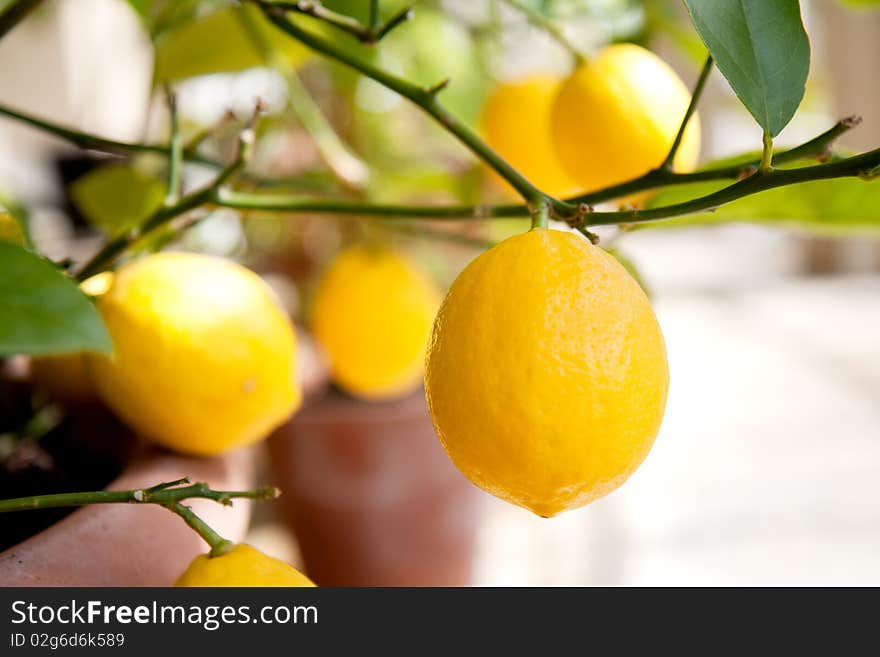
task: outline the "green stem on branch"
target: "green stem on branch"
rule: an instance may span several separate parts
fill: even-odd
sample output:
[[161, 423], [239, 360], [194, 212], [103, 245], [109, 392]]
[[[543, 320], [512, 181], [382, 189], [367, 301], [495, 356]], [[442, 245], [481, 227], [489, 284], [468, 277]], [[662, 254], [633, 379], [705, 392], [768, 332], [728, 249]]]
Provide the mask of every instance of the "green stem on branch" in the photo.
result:
[[769, 132], [764, 131], [762, 136], [763, 146], [762, 155], [758, 170], [762, 173], [766, 174], [772, 170], [773, 148], [773, 139]]
[[710, 54], [706, 60], [702, 68], [692, 93], [690, 101], [668, 154], [660, 167], [661, 169], [672, 170], [674, 167], [674, 160], [685, 134], [688, 125], [696, 109], [713, 64], [713, 60]]
[[170, 118], [170, 137], [168, 165], [167, 186], [164, 206], [171, 206], [179, 201], [182, 183], [183, 144], [179, 126], [179, 117], [177, 99], [169, 85], [165, 89]]
[[0, 14], [0, 38], [2, 38], [13, 29], [32, 12], [42, 4], [43, 0], [15, 0], [4, 9]]
[[119, 491], [96, 491], [52, 494], [0, 500], [0, 513], [52, 508], [75, 507], [97, 504], [154, 504], [165, 507], [183, 518], [211, 547], [211, 556], [218, 556], [232, 547], [232, 543], [221, 537], [188, 507], [181, 504], [182, 500], [199, 498], [210, 499], [227, 506], [232, 504], [231, 499], [276, 499], [279, 494], [278, 488], [268, 487], [244, 491], [216, 491], [205, 483], [189, 484], [188, 477], [176, 481], [162, 483], [150, 488]]

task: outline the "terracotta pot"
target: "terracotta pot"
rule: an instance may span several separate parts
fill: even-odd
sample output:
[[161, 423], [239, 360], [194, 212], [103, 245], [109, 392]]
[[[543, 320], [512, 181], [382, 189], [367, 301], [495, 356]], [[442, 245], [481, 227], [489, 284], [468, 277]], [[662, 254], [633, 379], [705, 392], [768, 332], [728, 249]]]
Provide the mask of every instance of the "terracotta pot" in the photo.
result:
[[[0, 554], [0, 586], [170, 586], [194, 557], [208, 549], [201, 538], [176, 515], [155, 505], [108, 504], [85, 507], [76, 511], [50, 527]], [[235, 490], [251, 487], [253, 466], [251, 452], [243, 451], [215, 459], [196, 459], [149, 449], [136, 457], [109, 488], [122, 490], [140, 488], [188, 476], [194, 481], [204, 481], [219, 489]], [[226, 538], [237, 542], [244, 538], [250, 514], [250, 507], [246, 500], [236, 500], [234, 508], [224, 507], [212, 501], [200, 499], [187, 502], [206, 522]]]
[[321, 586], [461, 586], [471, 582], [479, 493], [452, 465], [435, 436], [422, 392], [393, 403], [368, 403], [355, 400], [330, 390], [312, 401], [269, 440], [270, 459], [283, 495], [280, 499], [283, 512], [298, 540], [308, 574]]

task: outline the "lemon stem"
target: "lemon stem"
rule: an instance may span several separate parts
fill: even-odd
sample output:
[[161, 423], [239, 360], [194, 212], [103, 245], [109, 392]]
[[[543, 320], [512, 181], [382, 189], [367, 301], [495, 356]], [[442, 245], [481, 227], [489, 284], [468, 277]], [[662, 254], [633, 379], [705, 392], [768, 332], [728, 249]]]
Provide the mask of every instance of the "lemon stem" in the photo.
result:
[[541, 199], [535, 203], [535, 208], [532, 217], [531, 230], [547, 229], [549, 226], [550, 205], [545, 199]]
[[165, 206], [172, 206], [179, 201], [182, 182], [183, 145], [179, 127], [179, 116], [177, 99], [170, 85], [166, 85], [165, 92], [170, 118], [170, 135], [167, 182], [167, 189], [165, 199]]
[[95, 504], [121, 503], [136, 504], [156, 504], [164, 507], [178, 515], [206, 541], [211, 548], [211, 556], [217, 556], [231, 549], [232, 543], [220, 536], [188, 507], [182, 504], [181, 500], [197, 498], [210, 499], [224, 505], [232, 505], [231, 500], [236, 498], [257, 499], [274, 499], [280, 494], [276, 487], [266, 487], [242, 491], [216, 491], [205, 483], [190, 484], [188, 477], [174, 481], [161, 483], [149, 488], [118, 491], [93, 491], [40, 495], [0, 500], [0, 513], [51, 508], [77, 507]]
[[706, 59], [692, 93], [690, 101], [676, 135], [669, 151], [660, 168], [666, 170], [671, 171], [674, 166], [674, 159], [683, 140], [684, 135], [688, 125], [692, 117], [695, 112], [713, 64], [713, 60], [710, 54]]
[[764, 131], [763, 136], [763, 148], [762, 155], [759, 167], [759, 173], [766, 174], [772, 172], [773, 148], [773, 139], [769, 132]]

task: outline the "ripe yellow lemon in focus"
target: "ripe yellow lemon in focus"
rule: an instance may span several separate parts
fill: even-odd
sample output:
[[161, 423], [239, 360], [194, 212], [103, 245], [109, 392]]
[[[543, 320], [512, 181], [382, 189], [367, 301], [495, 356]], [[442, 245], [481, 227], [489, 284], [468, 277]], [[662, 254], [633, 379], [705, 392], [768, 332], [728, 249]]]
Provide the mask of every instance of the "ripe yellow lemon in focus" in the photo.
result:
[[[561, 86], [552, 108], [552, 135], [559, 157], [571, 176], [589, 192], [634, 178], [660, 165], [669, 152], [690, 100], [690, 92], [674, 71], [652, 52], [634, 44], [617, 44], [606, 48], [593, 59], [582, 65]], [[700, 146], [699, 119], [695, 114], [689, 123], [673, 164], [677, 171], [689, 171], [696, 165]]]
[[290, 321], [279, 306], [270, 288], [257, 275], [236, 263], [208, 256], [182, 253], [157, 253], [121, 267], [107, 290], [96, 303], [114, 343], [114, 356], [87, 355], [87, 365], [101, 397], [126, 423], [147, 438], [175, 451], [199, 455], [213, 455], [258, 441], [289, 417], [300, 402], [301, 394], [295, 382], [295, 337]]
[[175, 587], [314, 587], [315, 585], [310, 579], [285, 562], [267, 555], [247, 544], [237, 544], [227, 553], [213, 558], [206, 554], [197, 556], [175, 583]]
[[374, 400], [389, 399], [409, 392], [421, 384], [424, 370], [424, 358], [432, 324], [441, 296], [433, 282], [405, 257], [394, 250], [372, 245], [356, 245], [341, 252], [322, 275], [315, 292], [311, 316], [311, 327], [316, 338], [329, 357], [332, 377], [339, 386], [354, 396]]
[[[550, 76], [534, 76], [515, 83], [501, 84], [490, 93], [482, 110], [480, 125], [485, 141], [509, 163], [542, 191], [559, 198], [577, 193], [579, 186], [563, 166], [553, 144], [550, 131], [551, 109], [561, 81]], [[506, 182], [502, 182], [506, 188], [513, 192]]]
[[437, 315], [427, 361], [426, 382], [427, 400], [436, 431], [455, 465], [478, 486], [497, 496], [546, 517], [589, 503], [619, 487], [647, 456], [660, 426], [667, 396], [668, 372], [664, 341], [654, 313], [641, 287], [613, 257], [576, 234], [540, 228], [509, 238], [478, 257], [456, 278]]

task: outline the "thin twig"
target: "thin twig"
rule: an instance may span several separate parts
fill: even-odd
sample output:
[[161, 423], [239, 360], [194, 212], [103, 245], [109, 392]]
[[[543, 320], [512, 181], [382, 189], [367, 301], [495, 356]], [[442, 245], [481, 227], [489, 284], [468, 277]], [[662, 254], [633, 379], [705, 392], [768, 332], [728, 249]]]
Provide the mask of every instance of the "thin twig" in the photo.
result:
[[188, 477], [174, 481], [161, 483], [148, 488], [119, 491], [96, 491], [38, 495], [12, 499], [0, 500], [0, 513], [52, 508], [75, 507], [97, 504], [155, 504], [164, 507], [178, 515], [204, 539], [211, 548], [211, 556], [218, 556], [231, 548], [232, 544], [218, 534], [188, 507], [182, 504], [183, 500], [199, 498], [210, 499], [224, 505], [231, 505], [231, 499], [276, 499], [280, 493], [274, 486], [242, 491], [216, 491], [205, 483], [189, 484]]
[[713, 64], [712, 56], [709, 54], [702, 68], [691, 97], [690, 101], [668, 154], [661, 165], [661, 168], [672, 170], [674, 166], [674, 160], [682, 141], [688, 125], [692, 117], [695, 112]]
[[24, 19], [42, 4], [43, 0], [17, 0], [5, 8], [0, 14], [0, 40]]
[[179, 116], [176, 96], [170, 86], [166, 85], [165, 91], [170, 117], [170, 135], [167, 182], [167, 188], [164, 206], [172, 206], [180, 200], [182, 171], [183, 147], [179, 124]]

